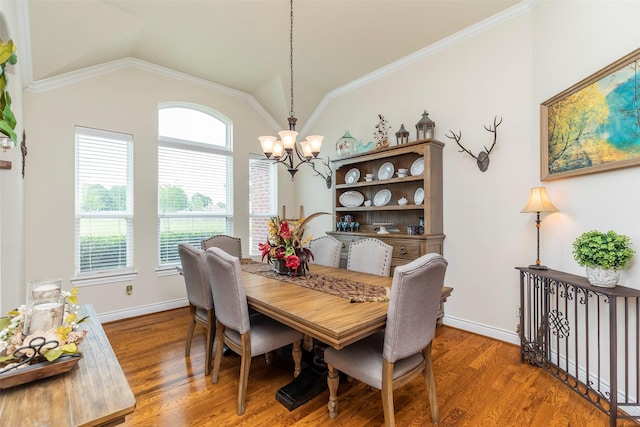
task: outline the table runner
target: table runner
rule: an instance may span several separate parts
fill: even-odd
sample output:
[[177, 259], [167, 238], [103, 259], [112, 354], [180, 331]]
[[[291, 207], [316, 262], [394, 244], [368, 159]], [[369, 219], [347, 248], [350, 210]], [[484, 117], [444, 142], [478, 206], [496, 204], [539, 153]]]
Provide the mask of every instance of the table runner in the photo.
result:
[[343, 278], [337, 278], [320, 274], [309, 272], [304, 276], [291, 277], [275, 273], [272, 266], [268, 264], [256, 262], [249, 262], [246, 260], [242, 260], [241, 267], [243, 271], [286, 282], [345, 298], [349, 299], [351, 303], [358, 302], [384, 302], [389, 301], [389, 296], [390, 288], [382, 286], [370, 285]]

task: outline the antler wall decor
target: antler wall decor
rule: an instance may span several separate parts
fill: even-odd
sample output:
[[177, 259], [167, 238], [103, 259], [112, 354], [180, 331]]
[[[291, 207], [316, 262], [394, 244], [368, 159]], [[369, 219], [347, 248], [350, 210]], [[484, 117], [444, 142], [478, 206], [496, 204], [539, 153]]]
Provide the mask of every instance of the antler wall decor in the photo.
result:
[[494, 134], [493, 142], [490, 148], [484, 147], [484, 151], [480, 151], [478, 156], [474, 155], [471, 151], [463, 146], [460, 142], [462, 135], [461, 130], [457, 135], [452, 131], [450, 129], [451, 135], [447, 134], [445, 136], [456, 141], [456, 142], [461, 149], [459, 152], [466, 152], [476, 160], [479, 168], [484, 173], [488, 168], [490, 162], [489, 155], [496, 143], [497, 139], [497, 128], [502, 122], [502, 118], [497, 122], [497, 116], [494, 118], [493, 127], [484, 126], [485, 130], [486, 130]]
[[322, 162], [327, 168], [328, 172], [326, 175], [324, 174], [320, 171], [316, 169], [315, 165], [316, 164], [312, 162], [308, 163], [312, 168], [316, 174], [315, 176], [319, 176], [323, 178], [325, 181], [327, 188], [330, 189], [332, 184], [332, 174], [333, 172], [330, 166], [330, 160], [328, 156], [327, 158], [327, 162], [322, 161]]

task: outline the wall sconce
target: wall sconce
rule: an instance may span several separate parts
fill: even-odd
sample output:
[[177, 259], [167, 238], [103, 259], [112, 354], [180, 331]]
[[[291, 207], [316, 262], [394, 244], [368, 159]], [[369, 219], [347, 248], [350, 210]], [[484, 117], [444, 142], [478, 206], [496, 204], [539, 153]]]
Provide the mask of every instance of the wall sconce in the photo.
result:
[[404, 124], [401, 124], [401, 126], [399, 130], [395, 133], [396, 139], [398, 145], [405, 144], [408, 142], [409, 135], [409, 131], [405, 130]]
[[521, 213], [536, 213], [537, 245], [537, 257], [535, 265], [529, 265], [529, 268], [544, 270], [548, 269], [548, 266], [541, 265], [540, 258], [540, 213], [545, 212], [551, 213], [559, 211], [552, 203], [547, 195], [545, 187], [536, 187], [530, 189], [530, 193], [529, 198], [525, 206], [521, 211]]
[[434, 138], [435, 128], [435, 122], [428, 118], [428, 114], [425, 109], [419, 122], [415, 124], [416, 130], [417, 140], [431, 140]]

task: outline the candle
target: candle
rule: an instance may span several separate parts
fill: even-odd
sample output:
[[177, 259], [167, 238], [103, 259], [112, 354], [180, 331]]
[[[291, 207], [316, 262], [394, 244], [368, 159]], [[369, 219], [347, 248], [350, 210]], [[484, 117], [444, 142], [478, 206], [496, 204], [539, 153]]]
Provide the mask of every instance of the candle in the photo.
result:
[[32, 289], [32, 298], [34, 304], [38, 304], [48, 302], [58, 302], [61, 292], [60, 286], [57, 284], [51, 283], [40, 285]]
[[40, 330], [45, 332], [52, 328], [56, 328], [62, 324], [63, 318], [63, 304], [59, 302], [50, 302], [46, 303], [33, 305], [30, 318], [29, 332], [30, 334], [35, 331]]

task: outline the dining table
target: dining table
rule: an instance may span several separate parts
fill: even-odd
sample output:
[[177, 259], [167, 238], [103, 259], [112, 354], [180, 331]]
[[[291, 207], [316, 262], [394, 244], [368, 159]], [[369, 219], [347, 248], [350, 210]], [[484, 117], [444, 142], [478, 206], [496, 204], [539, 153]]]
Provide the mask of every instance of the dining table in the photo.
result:
[[[273, 265], [245, 259], [241, 263], [242, 277], [249, 307], [305, 334], [306, 342], [311, 341], [312, 345], [302, 347], [315, 353], [324, 346], [330, 346], [338, 350], [375, 333], [385, 328], [392, 278], [310, 263], [310, 270], [303, 275], [293, 276], [279, 274], [273, 271]], [[326, 366], [317, 353], [311, 364], [305, 368], [297, 378], [277, 391], [276, 400], [292, 411], [326, 389]], [[446, 286], [442, 291], [441, 306], [453, 289]]]
[[388, 299], [392, 278], [314, 264], [306, 274], [295, 277], [274, 273], [271, 264], [249, 262], [242, 265], [242, 276], [248, 303], [251, 308], [293, 328], [335, 349], [339, 349], [364, 338], [384, 328], [388, 306]]

